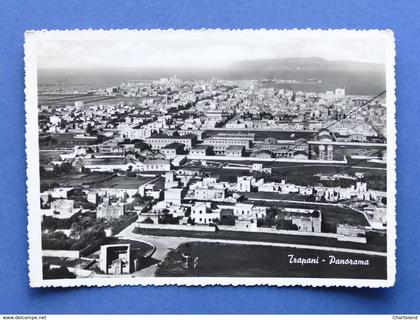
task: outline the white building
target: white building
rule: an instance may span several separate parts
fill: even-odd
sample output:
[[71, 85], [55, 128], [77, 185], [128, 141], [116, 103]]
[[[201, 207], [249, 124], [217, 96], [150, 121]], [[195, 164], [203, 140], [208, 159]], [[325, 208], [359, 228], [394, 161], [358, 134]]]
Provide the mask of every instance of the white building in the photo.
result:
[[170, 162], [169, 160], [157, 159], [146, 159], [141, 163], [140, 167], [141, 171], [170, 171]]
[[338, 224], [337, 227], [337, 240], [340, 241], [344, 241], [362, 243], [366, 243], [367, 241], [366, 236], [366, 232], [364, 228], [359, 226], [350, 225], [342, 224]]
[[282, 218], [286, 220], [291, 220], [292, 224], [296, 225], [299, 231], [311, 232], [315, 232], [320, 233], [321, 231], [322, 216], [320, 211], [316, 210], [296, 208], [283, 208], [283, 214]]

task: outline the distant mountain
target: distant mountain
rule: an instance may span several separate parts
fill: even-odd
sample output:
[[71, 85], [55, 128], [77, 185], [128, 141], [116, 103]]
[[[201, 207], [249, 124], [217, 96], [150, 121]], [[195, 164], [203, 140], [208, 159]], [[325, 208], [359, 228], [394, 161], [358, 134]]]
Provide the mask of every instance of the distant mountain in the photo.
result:
[[354, 72], [376, 72], [381, 73], [385, 71], [384, 65], [381, 64], [341, 60], [343, 61], [330, 61], [316, 57], [310, 57], [306, 58], [294, 58], [272, 59], [262, 59], [258, 60], [242, 61], [232, 64], [230, 68], [232, 71], [253, 73], [256, 72], [260, 75], [265, 72], [271, 74], [286, 71], [320, 72], [341, 72], [345, 71]]

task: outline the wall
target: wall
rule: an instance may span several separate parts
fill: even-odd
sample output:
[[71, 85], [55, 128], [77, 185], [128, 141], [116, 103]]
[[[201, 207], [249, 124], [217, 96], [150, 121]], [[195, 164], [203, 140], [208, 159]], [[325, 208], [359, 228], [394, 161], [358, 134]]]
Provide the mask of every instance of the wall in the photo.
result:
[[[241, 231], [261, 233], [281, 234], [298, 235], [317, 236], [329, 238], [335, 238], [338, 236], [333, 233], [323, 233], [309, 232], [289, 230], [280, 230], [273, 228], [247, 228], [241, 224], [236, 226], [229, 226], [229, 231]], [[206, 231], [213, 232], [215, 231], [215, 227], [208, 226], [204, 225], [180, 225], [158, 224], [151, 224], [137, 223], [138, 227], [146, 229], [180, 230], [199, 231]], [[226, 228], [226, 226], [220, 226], [221, 229]]]

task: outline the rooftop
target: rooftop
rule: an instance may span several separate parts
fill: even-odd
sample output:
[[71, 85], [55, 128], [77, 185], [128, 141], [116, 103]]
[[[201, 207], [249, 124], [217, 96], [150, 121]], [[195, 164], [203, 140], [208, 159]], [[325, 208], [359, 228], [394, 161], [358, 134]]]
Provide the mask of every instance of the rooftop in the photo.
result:
[[222, 217], [223, 216], [232, 216], [234, 212], [233, 213], [233, 209], [226, 208], [222, 208], [220, 213]]
[[201, 144], [202, 145], [198, 145], [193, 148], [193, 149], [204, 150], [210, 148], [210, 147], [209, 145]]
[[318, 218], [321, 216], [321, 212], [318, 210], [304, 209], [288, 208], [284, 208], [281, 213], [288, 216], [310, 218], [308, 217]]
[[180, 148], [184, 146], [182, 143], [174, 142], [172, 143], [171, 143], [163, 147], [162, 149], [175, 149]]

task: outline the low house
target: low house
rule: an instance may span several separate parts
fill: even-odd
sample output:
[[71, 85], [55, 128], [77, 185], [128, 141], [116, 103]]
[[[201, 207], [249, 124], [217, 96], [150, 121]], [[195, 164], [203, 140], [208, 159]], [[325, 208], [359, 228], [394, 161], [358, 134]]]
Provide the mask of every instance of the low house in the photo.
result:
[[174, 142], [180, 143], [184, 145], [185, 150], [188, 150], [192, 148], [195, 144], [197, 140], [197, 138], [195, 135], [189, 134], [182, 136], [171, 136], [164, 134], [161, 133], [153, 135], [145, 140], [152, 148], [153, 150], [157, 150], [161, 149], [167, 145]]
[[141, 227], [141, 224], [145, 223], [152, 224], [158, 224], [159, 222], [159, 214], [158, 214], [154, 212], [141, 212], [138, 216], [137, 225]]
[[98, 205], [99, 198], [98, 193], [95, 191], [89, 191], [87, 194], [87, 201], [96, 205], [97, 203]]
[[109, 199], [110, 198], [104, 198], [103, 202], [102, 203], [98, 205], [97, 210], [97, 215], [96, 215], [98, 219], [102, 218], [109, 219], [119, 218], [125, 214], [125, 204], [119, 202], [111, 203]]
[[155, 215], [159, 217], [160, 216], [164, 215], [165, 213], [173, 216], [174, 218], [179, 217], [184, 217], [188, 211], [189, 208], [180, 204], [177, 204], [165, 201], [158, 201], [148, 212], [144, 213], [141, 213], [141, 216], [150, 216]]
[[238, 176], [237, 178], [236, 191], [241, 192], [249, 192], [256, 191], [260, 185], [264, 184], [264, 180], [263, 178], [259, 179], [254, 178], [256, 177], [250, 176]]
[[191, 218], [195, 223], [200, 224], [206, 224], [210, 223], [215, 222], [220, 219], [220, 209], [215, 209], [215, 206], [210, 202], [202, 202], [196, 201], [198, 202], [195, 202], [191, 209]]
[[242, 157], [244, 154], [245, 150], [244, 146], [236, 145], [231, 145], [233, 146], [229, 146], [225, 151], [225, 156], [228, 157]]
[[186, 193], [186, 190], [182, 188], [171, 188], [164, 191], [164, 197], [165, 201], [169, 204], [174, 204], [179, 205], [181, 204], [181, 200], [185, 197]]

